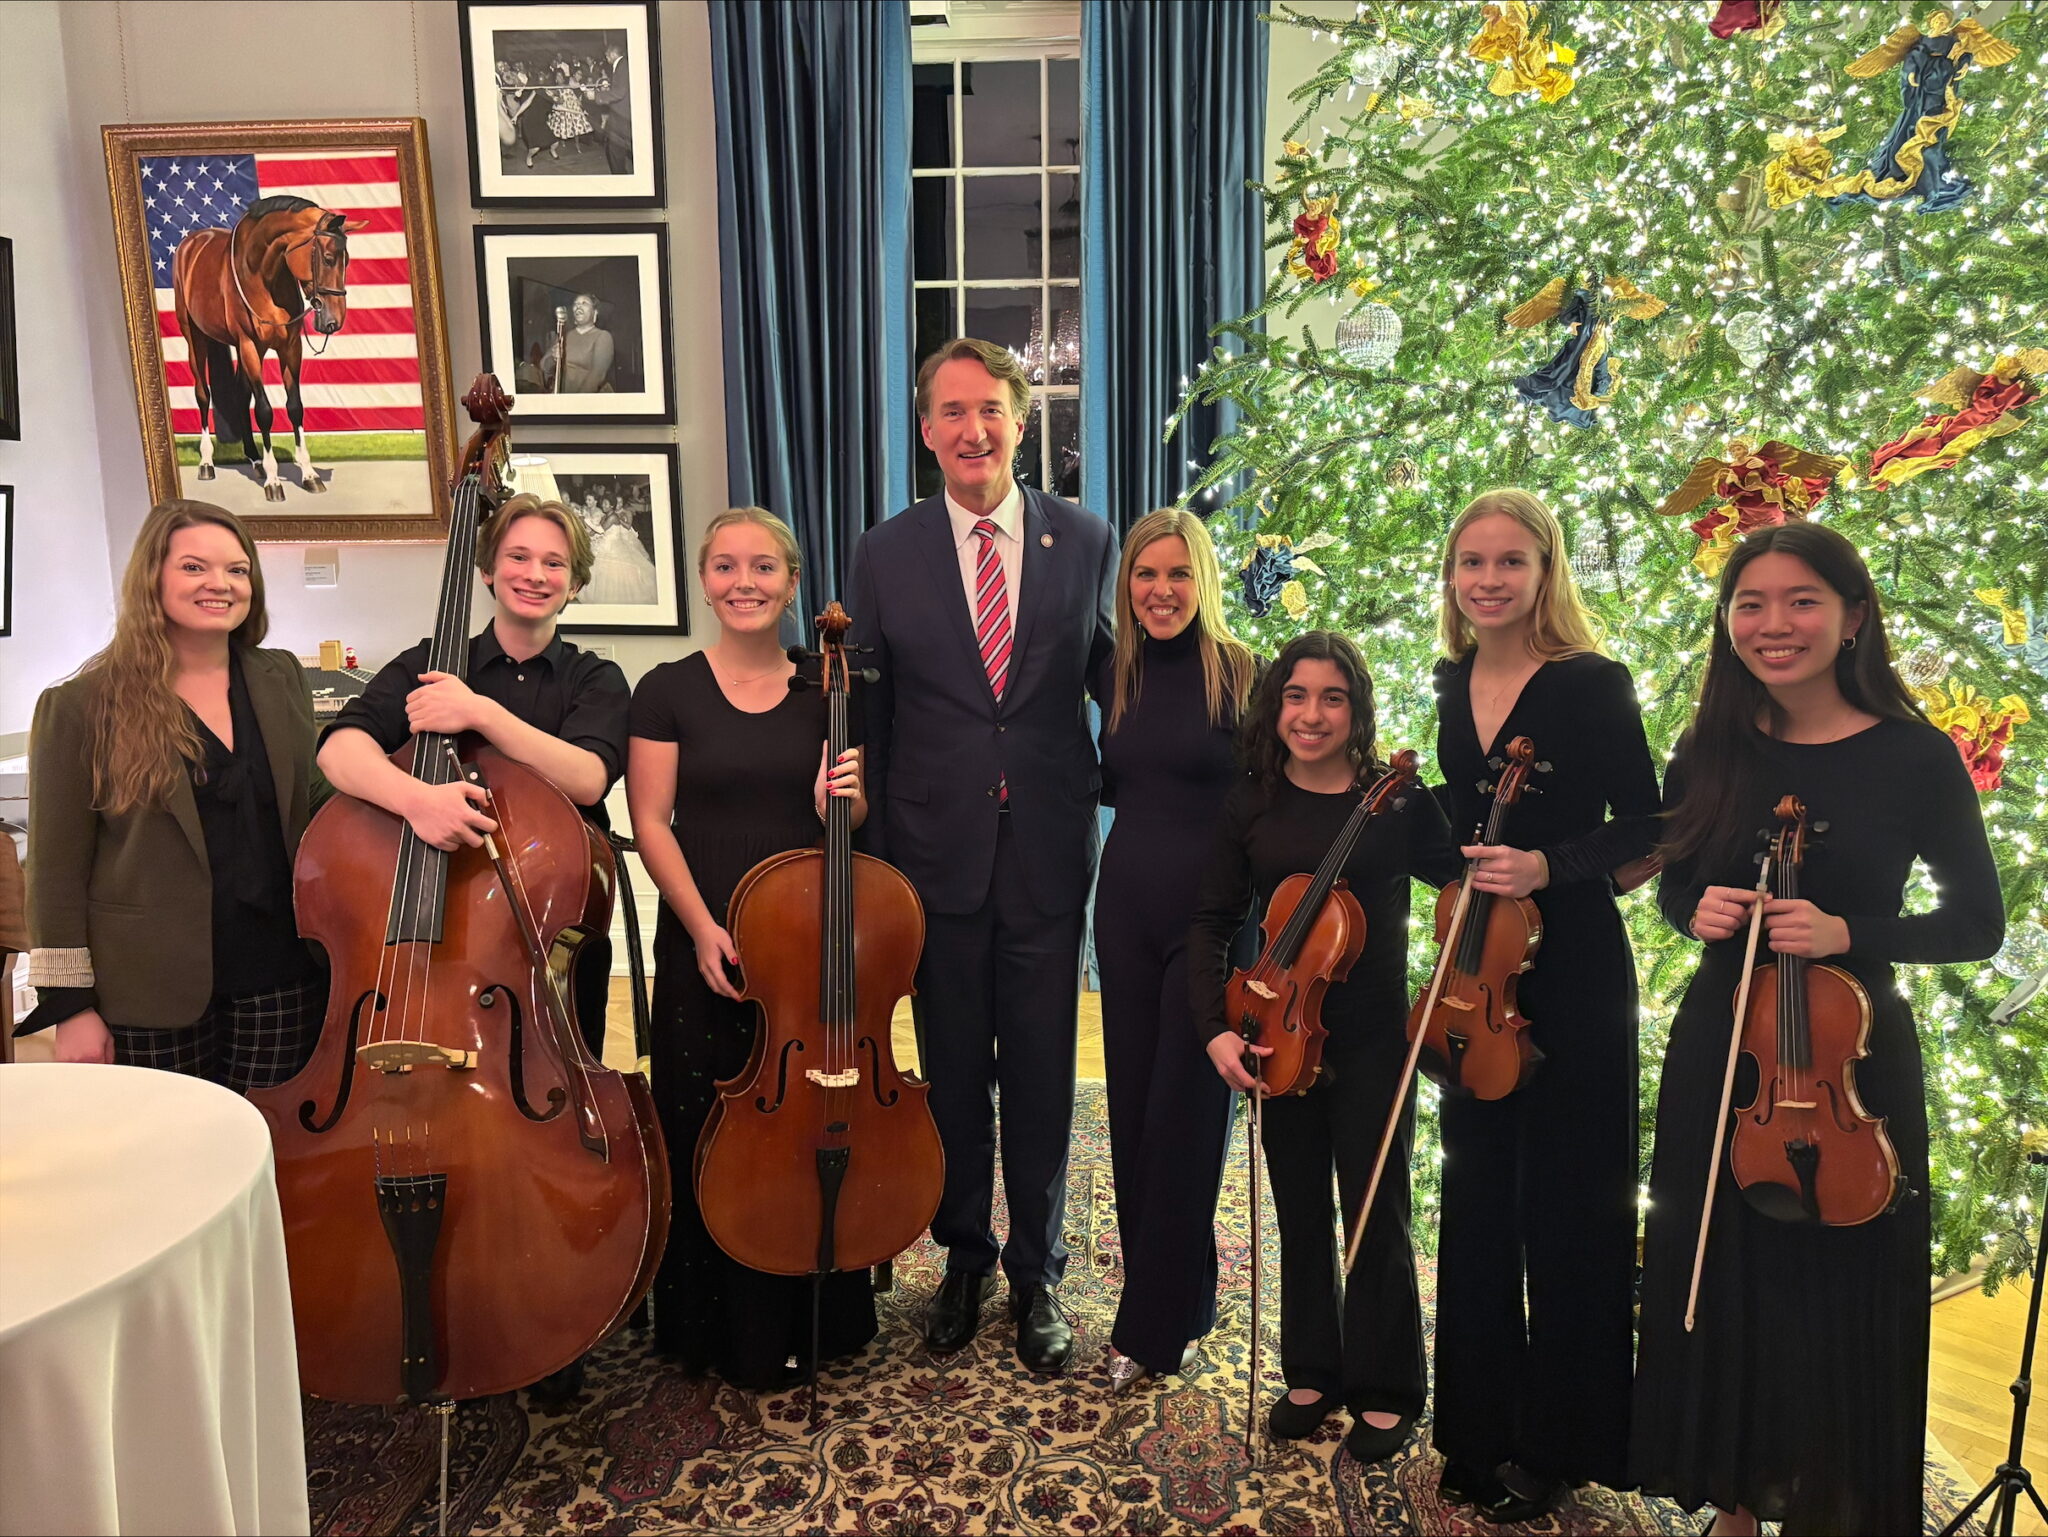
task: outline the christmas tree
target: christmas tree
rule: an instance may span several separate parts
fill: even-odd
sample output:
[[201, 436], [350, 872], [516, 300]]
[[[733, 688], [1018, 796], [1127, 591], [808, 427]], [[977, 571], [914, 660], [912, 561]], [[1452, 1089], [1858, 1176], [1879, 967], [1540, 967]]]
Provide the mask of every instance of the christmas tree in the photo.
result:
[[[2040, 1185], [2023, 1160], [2022, 1135], [2048, 1121], [2048, 997], [2017, 1007], [2048, 967], [2048, 513], [2043, 497], [2048, 425], [2021, 408], [2048, 389], [2048, 9], [1699, 0], [1550, 0], [1542, 5], [1369, 0], [1340, 22], [1281, 9], [1268, 20], [1328, 36], [1328, 62], [1291, 93], [1302, 110], [1265, 194], [1275, 266], [1261, 308], [1226, 325], [1189, 398], [1232, 402], [1240, 414], [1186, 499], [1207, 514], [1246, 605], [1233, 622], [1268, 655], [1304, 627], [1331, 627], [1361, 639], [1380, 691], [1382, 744], [1432, 748], [1437, 552], [1450, 519], [1476, 493], [1502, 485], [1536, 490], [1564, 522], [1578, 579], [1636, 680], [1654, 752], [1667, 754], [1691, 715], [1719, 565], [1739, 534], [1786, 517], [1822, 518], [1858, 542], [1879, 584], [1902, 673], [1972, 766], [2001, 872], [2010, 937], [1992, 964], [1898, 970], [1920, 1022], [1928, 1077], [1937, 1273], [1990, 1253], [1992, 1283], [2028, 1263]], [[1624, 899], [1643, 985], [1644, 1158], [1666, 1034], [1698, 949], [1668, 930], [1646, 889]], [[1419, 980], [1435, 957], [1419, 920], [1412, 959]], [[1434, 1160], [1418, 1154], [1418, 1200], [1432, 1202]]]

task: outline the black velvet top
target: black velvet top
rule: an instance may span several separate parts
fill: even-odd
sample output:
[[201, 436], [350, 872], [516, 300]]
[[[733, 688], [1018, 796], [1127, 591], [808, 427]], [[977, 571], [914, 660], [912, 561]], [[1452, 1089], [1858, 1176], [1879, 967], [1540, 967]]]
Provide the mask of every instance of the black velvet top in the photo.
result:
[[[1126, 817], [1187, 827], [1209, 828], [1231, 785], [1241, 776], [1234, 744], [1236, 720], [1233, 712], [1220, 726], [1210, 723], [1197, 627], [1192, 624], [1169, 641], [1142, 638], [1136, 694], [1113, 730], [1108, 723], [1114, 704], [1114, 657], [1105, 658], [1092, 681], [1091, 692], [1103, 711], [1104, 725], [1100, 747], [1103, 780], [1101, 802]], [[1143, 796], [1133, 800], [1128, 792], [1135, 784], [1144, 786]]]

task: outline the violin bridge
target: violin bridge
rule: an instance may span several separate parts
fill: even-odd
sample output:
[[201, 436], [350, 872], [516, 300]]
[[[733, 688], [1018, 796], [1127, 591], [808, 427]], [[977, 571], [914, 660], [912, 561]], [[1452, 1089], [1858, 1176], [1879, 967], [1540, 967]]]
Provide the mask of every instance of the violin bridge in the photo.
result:
[[389, 1073], [408, 1072], [419, 1066], [438, 1066], [457, 1071], [469, 1071], [477, 1067], [477, 1051], [445, 1047], [425, 1041], [381, 1041], [364, 1044], [357, 1049], [357, 1059], [365, 1069]]
[[857, 1068], [851, 1068], [838, 1072], [830, 1072], [820, 1069], [806, 1069], [805, 1078], [820, 1086], [829, 1089], [850, 1088], [858, 1084], [860, 1075]]
[[1469, 1000], [1453, 996], [1446, 995], [1439, 998], [1439, 1006], [1446, 1008], [1469, 1012], [1476, 1006]]
[[1270, 1001], [1277, 998], [1277, 993], [1267, 985], [1254, 978], [1247, 978], [1245, 982], [1246, 988], [1260, 997]]
[[1816, 1101], [1798, 1101], [1779, 1100], [1775, 1101], [1776, 1109], [1814, 1110], [1818, 1108]]

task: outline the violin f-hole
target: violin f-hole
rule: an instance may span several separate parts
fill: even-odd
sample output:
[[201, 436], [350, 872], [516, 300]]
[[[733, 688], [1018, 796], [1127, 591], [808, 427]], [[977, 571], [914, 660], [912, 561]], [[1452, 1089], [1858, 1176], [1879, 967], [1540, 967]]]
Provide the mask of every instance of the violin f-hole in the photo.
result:
[[546, 1123], [560, 1114], [567, 1104], [567, 1092], [559, 1085], [550, 1088], [547, 1095], [548, 1110], [537, 1113], [531, 1106], [524, 1082], [524, 1016], [516, 994], [503, 984], [492, 984], [477, 995], [478, 1007], [492, 1008], [501, 995], [511, 1009], [511, 1023], [508, 1033], [508, 1074], [514, 1105], [528, 1119], [537, 1123]]
[[369, 990], [359, 997], [350, 1012], [348, 1036], [342, 1052], [343, 1065], [335, 1100], [326, 1117], [315, 1124], [316, 1102], [310, 1099], [302, 1102], [298, 1109], [298, 1119], [303, 1129], [317, 1135], [331, 1130], [343, 1113], [351, 1094], [362, 1012], [366, 1003], [373, 1003], [376, 1010], [381, 1013], [387, 1005], [387, 998], [379, 991]]

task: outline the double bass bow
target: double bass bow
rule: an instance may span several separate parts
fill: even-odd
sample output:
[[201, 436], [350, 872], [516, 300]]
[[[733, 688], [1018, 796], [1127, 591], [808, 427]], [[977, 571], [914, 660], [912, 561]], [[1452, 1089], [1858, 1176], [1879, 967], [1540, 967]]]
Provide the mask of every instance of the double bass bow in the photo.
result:
[[[729, 901], [727, 927], [739, 956], [745, 999], [762, 1013], [749, 1065], [723, 1084], [695, 1148], [695, 1185], [705, 1227], [724, 1252], [743, 1266], [773, 1274], [813, 1277], [812, 1408], [815, 1415], [819, 1285], [824, 1274], [886, 1264], [913, 1244], [938, 1210], [945, 1162], [924, 1081], [898, 1070], [890, 1037], [894, 1007], [911, 989], [924, 938], [924, 910], [909, 880], [885, 861], [851, 851], [852, 807], [847, 797], [827, 796], [823, 846], [774, 854], [746, 872]], [[817, 621], [828, 712], [827, 760], [836, 765], [849, 744], [849, 615], [834, 601]], [[809, 686], [799, 673], [790, 686]]]
[[[303, 1386], [317, 1397], [364, 1404], [433, 1404], [519, 1389], [577, 1360], [635, 1307], [654, 1277], [670, 1215], [666, 1156], [646, 1080], [606, 1069], [586, 1049], [562, 983], [581, 943], [608, 926], [615, 872], [610, 846], [554, 784], [475, 737], [420, 733], [392, 756], [414, 778], [441, 785], [460, 777], [484, 789], [497, 833], [449, 853], [421, 841], [406, 822], [360, 800], [336, 795], [308, 826], [294, 869], [299, 930], [324, 948], [333, 972], [327, 1017], [310, 1063], [287, 1083], [249, 1095], [272, 1129]], [[486, 373], [463, 399], [476, 424], [457, 475], [430, 666], [459, 678], [467, 674], [472, 563], [482, 511], [502, 499], [510, 401]]]
[[1252, 1462], [1257, 1463], [1255, 1432], [1260, 1376], [1261, 1241], [1258, 1218], [1263, 1097], [1268, 1093], [1305, 1094], [1322, 1071], [1320, 1054], [1328, 1032], [1321, 1022], [1321, 1002], [1331, 983], [1344, 981], [1364, 948], [1366, 924], [1363, 909], [1341, 874], [1372, 816], [1401, 804], [1401, 796], [1415, 784], [1419, 767], [1416, 751], [1406, 748], [1395, 754], [1387, 770], [1366, 790], [1314, 875], [1291, 874], [1275, 888], [1261, 926], [1266, 943], [1253, 967], [1232, 972], [1225, 991], [1225, 1017], [1247, 1044], [1271, 1047], [1270, 1056], [1246, 1052], [1247, 1065], [1254, 1079], [1247, 1133], [1250, 1196], [1251, 1286], [1251, 1353], [1245, 1441]]
[[[1462, 878], [1446, 885], [1438, 895], [1434, 919], [1440, 955], [1429, 985], [1416, 1002], [1407, 1025], [1410, 1039], [1422, 1041], [1421, 1071], [1440, 1087], [1484, 1100], [1499, 1100], [1525, 1084], [1543, 1057], [1516, 1006], [1516, 978], [1532, 966], [1543, 935], [1540, 912], [1529, 897], [1505, 898], [1475, 889], [1470, 861]], [[1491, 809], [1478, 841], [1491, 846], [1501, 842], [1506, 814], [1525, 793], [1537, 793], [1526, 781], [1535, 764], [1533, 745], [1528, 737], [1517, 737], [1488, 765], [1497, 777], [1481, 789], [1491, 793]]]
[[[1731, 1177], [1748, 1205], [1769, 1218], [1850, 1227], [1871, 1221], [1895, 1208], [1907, 1188], [1883, 1118], [1869, 1115], [1855, 1088], [1855, 1063], [1866, 1056], [1873, 1009], [1863, 984], [1844, 969], [1788, 954], [1759, 966], [1755, 964], [1767, 896], [1794, 900], [1808, 848], [1827, 825], [1808, 822], [1806, 806], [1788, 795], [1775, 808], [1779, 827], [1760, 863], [1742, 975], [1737, 989], [1731, 1036], [1684, 1325], [1692, 1330], [1725, 1141]], [[1730, 1114], [1739, 1068], [1748, 1059], [1756, 1086], [1748, 1101]]]

